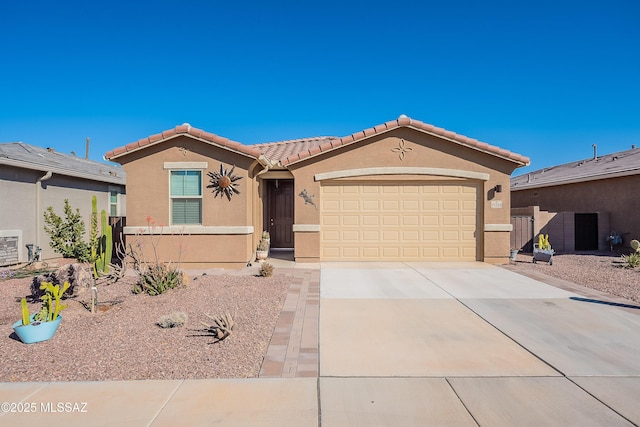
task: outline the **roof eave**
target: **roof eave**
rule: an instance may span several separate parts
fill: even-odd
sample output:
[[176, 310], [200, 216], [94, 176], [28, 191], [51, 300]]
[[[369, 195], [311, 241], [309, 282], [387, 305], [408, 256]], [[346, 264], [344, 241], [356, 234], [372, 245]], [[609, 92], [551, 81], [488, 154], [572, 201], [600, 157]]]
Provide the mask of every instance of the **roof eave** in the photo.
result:
[[[45, 172], [51, 171], [56, 174], [72, 177], [101, 182], [120, 185], [126, 185], [126, 178], [117, 176], [100, 176], [57, 167], [48, 166], [14, 159], [0, 158], [0, 164], [26, 169]], [[124, 176], [124, 171], [122, 173]]]
[[587, 182], [622, 177], [636, 175], [640, 174], [640, 168], [636, 168], [627, 170], [610, 173], [604, 173], [561, 180], [552, 181], [540, 183], [527, 183], [520, 185], [511, 185], [510, 187], [511, 191], [517, 191], [549, 187]]
[[[112, 161], [136, 152], [181, 136], [185, 136], [193, 139], [249, 158], [255, 160], [262, 154], [258, 149], [247, 147], [242, 144], [214, 134], [210, 134], [199, 129], [192, 128], [186, 125], [183, 125], [171, 130], [162, 132], [161, 134], [153, 135], [122, 147], [117, 148], [105, 154], [105, 158]], [[236, 146], [246, 147], [245, 149], [237, 149]], [[209, 138], [204, 137], [209, 135]]]
[[[288, 166], [296, 164], [328, 152], [333, 151], [341, 147], [369, 139], [375, 136], [379, 136], [402, 127], [410, 128], [423, 133], [481, 152], [515, 163], [520, 167], [528, 166], [530, 163], [530, 159], [485, 143], [435, 127], [413, 119], [397, 119], [398, 124], [394, 126], [388, 126], [394, 122], [389, 122], [356, 133], [343, 138], [339, 138], [335, 144], [333, 142], [322, 144], [316, 152], [301, 153], [283, 160], [281, 164]], [[459, 140], [448, 135], [448, 134], [459, 137]], [[460, 138], [466, 140], [461, 142]], [[492, 147], [495, 151], [491, 150]]]

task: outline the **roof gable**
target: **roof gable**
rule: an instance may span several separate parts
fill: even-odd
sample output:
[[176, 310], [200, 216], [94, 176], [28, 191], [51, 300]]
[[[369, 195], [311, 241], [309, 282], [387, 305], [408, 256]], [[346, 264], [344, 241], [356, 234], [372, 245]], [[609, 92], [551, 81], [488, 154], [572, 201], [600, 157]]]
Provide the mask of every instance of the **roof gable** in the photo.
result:
[[123, 146], [117, 148], [107, 153], [105, 157], [112, 161], [118, 158], [180, 136], [185, 135], [209, 144], [250, 157], [255, 158], [259, 157], [261, 153], [258, 149], [205, 131], [200, 129], [194, 128], [187, 123], [176, 127]]
[[529, 158], [495, 146], [428, 124], [410, 118], [403, 115], [397, 119], [372, 127], [345, 137], [332, 139], [312, 148], [290, 155], [282, 160], [282, 164], [286, 166], [305, 160], [320, 154], [337, 149], [343, 146], [351, 145], [357, 143], [375, 135], [379, 135], [403, 127], [412, 128], [428, 134], [469, 148], [487, 153], [513, 162], [523, 166], [528, 165], [530, 161]]

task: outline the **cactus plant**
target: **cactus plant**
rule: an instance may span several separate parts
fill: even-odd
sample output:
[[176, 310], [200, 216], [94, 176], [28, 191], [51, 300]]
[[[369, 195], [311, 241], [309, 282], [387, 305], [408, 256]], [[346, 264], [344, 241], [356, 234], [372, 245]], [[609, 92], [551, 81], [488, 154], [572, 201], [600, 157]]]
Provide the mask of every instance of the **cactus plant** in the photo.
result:
[[546, 236], [541, 233], [538, 238], [538, 249], [543, 250], [550, 250], [551, 246], [549, 242], [549, 238], [548, 233]]
[[27, 304], [26, 298], [22, 298], [21, 302], [22, 314], [22, 325], [29, 325], [30, 323], [30, 315], [29, 310]]
[[108, 273], [111, 261], [113, 244], [112, 239], [112, 228], [108, 223], [105, 209], [101, 211], [101, 228], [99, 233], [98, 229], [97, 206], [97, 200], [96, 196], [92, 196], [92, 204], [91, 223], [90, 236], [91, 260], [93, 263], [93, 274], [96, 279], [102, 275]]
[[112, 227], [108, 223], [106, 214], [105, 210], [101, 210], [101, 215], [102, 235], [100, 239], [100, 253], [102, 268], [102, 272], [108, 273], [109, 268], [109, 264], [111, 263], [113, 243], [112, 240]]
[[45, 291], [45, 295], [41, 296], [42, 306], [41, 310], [36, 314], [34, 319], [41, 322], [47, 322], [55, 320], [63, 309], [67, 308], [67, 305], [61, 304], [61, 299], [64, 293], [68, 290], [70, 286], [69, 282], [65, 282], [61, 289], [59, 284], [54, 286], [52, 282], [42, 282], [40, 289]]

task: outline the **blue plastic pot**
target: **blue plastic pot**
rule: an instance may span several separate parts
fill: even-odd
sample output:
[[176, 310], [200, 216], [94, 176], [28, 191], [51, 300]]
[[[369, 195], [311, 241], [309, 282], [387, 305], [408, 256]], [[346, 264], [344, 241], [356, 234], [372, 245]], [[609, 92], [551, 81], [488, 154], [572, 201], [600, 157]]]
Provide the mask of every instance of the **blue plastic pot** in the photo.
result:
[[56, 320], [47, 322], [34, 322], [35, 313], [31, 317], [31, 323], [28, 325], [22, 325], [22, 319], [13, 324], [13, 329], [23, 343], [28, 344], [45, 341], [53, 337], [61, 322], [63, 316], [59, 315]]

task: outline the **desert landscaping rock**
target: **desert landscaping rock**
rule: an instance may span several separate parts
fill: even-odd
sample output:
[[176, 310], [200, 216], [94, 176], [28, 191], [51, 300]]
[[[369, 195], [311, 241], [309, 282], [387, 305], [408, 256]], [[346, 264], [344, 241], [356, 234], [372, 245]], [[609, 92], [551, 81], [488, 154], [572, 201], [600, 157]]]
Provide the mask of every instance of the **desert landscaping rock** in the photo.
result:
[[[193, 277], [185, 287], [171, 290], [159, 296], [135, 295], [131, 293], [134, 277], [128, 277], [117, 283], [99, 287], [99, 301], [123, 301], [111, 306], [109, 310], [91, 314], [80, 301], [80, 297], [66, 299], [69, 308], [62, 312], [63, 320], [55, 336], [49, 341], [27, 345], [20, 342], [13, 332], [11, 325], [20, 318], [20, 298], [30, 294], [31, 278], [0, 281], [0, 358], [4, 361], [0, 366], [0, 382], [53, 381], [91, 381], [114, 380], [223, 378], [257, 377], [292, 278], [277, 274], [269, 278], [246, 275], [205, 275]], [[199, 322], [208, 320], [204, 313], [214, 315], [225, 312], [237, 313], [233, 335], [221, 342], [214, 344], [213, 336], [196, 331], [204, 326]], [[175, 311], [185, 312], [189, 319], [185, 326], [166, 329], [157, 326], [158, 319]], [[35, 301], [29, 304], [31, 312], [40, 308], [40, 302]]]

